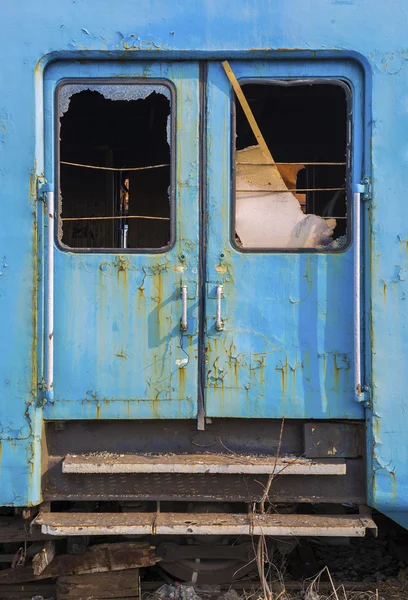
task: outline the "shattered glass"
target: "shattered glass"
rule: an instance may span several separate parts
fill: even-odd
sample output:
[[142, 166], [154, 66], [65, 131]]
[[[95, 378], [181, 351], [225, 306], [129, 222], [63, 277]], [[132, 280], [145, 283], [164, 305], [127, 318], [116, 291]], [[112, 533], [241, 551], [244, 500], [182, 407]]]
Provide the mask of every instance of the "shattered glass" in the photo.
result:
[[117, 101], [128, 101], [145, 99], [153, 93], [161, 94], [171, 101], [170, 89], [166, 85], [152, 84], [142, 84], [138, 83], [130, 84], [122, 84], [116, 83], [112, 84], [96, 83], [95, 84], [89, 83], [84, 84], [80, 83], [73, 83], [62, 86], [60, 93], [60, 101], [59, 108], [61, 117], [68, 111], [71, 98], [74, 95], [84, 91], [94, 91], [100, 93], [105, 99]]

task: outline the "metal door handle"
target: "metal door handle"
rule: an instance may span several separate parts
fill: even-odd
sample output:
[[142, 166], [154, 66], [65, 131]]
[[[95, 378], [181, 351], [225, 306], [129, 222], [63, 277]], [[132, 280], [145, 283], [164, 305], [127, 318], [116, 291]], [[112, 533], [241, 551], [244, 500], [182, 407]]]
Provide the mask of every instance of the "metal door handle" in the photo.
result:
[[185, 284], [184, 283], [181, 287], [182, 309], [182, 314], [180, 324], [180, 328], [183, 332], [187, 331], [188, 327], [187, 314], [187, 285]]
[[223, 293], [223, 285], [218, 285], [217, 287], [216, 298], [216, 324], [215, 326], [217, 331], [222, 331], [224, 328], [224, 323], [221, 314], [221, 301]]

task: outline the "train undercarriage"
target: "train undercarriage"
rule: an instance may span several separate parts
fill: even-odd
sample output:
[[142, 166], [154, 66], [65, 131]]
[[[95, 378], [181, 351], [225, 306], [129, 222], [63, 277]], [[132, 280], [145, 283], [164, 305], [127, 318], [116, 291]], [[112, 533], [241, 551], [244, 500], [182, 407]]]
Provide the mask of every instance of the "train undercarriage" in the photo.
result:
[[261, 538], [270, 555], [288, 555], [301, 539], [322, 538], [326, 540], [376, 535], [377, 529], [369, 511], [365, 492], [364, 423], [290, 420], [284, 426], [277, 420], [208, 420], [205, 431], [197, 430], [193, 421], [152, 422], [112, 421], [59, 421], [46, 423], [43, 462], [43, 504], [21, 512], [26, 519], [21, 541], [32, 542], [51, 540], [59, 553], [86, 558], [90, 548], [99, 543], [145, 542], [155, 548], [155, 560], [160, 561], [160, 568], [177, 580], [219, 584], [244, 578], [256, 566], [258, 542]]

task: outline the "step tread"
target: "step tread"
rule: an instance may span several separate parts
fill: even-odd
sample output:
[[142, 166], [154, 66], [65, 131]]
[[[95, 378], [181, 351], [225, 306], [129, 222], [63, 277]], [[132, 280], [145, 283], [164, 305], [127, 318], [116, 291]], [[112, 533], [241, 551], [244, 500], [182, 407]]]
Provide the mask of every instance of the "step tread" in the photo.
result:
[[344, 459], [325, 459], [319, 460], [291, 457], [283, 457], [277, 460], [273, 457], [266, 457], [231, 454], [164, 454], [160, 455], [140, 454], [125, 454], [94, 453], [86, 455], [67, 455], [64, 459], [62, 465], [63, 473], [87, 474], [98, 473], [191, 473], [226, 474], [265, 474], [308, 475], [346, 475], [346, 463]]
[[153, 534], [170, 535], [275, 535], [351, 537], [363, 537], [368, 529], [376, 530], [376, 525], [370, 516], [354, 515], [246, 514], [212, 513], [72, 513], [41, 512], [34, 520], [32, 525], [39, 525], [43, 534], [59, 536], [76, 535], [149, 535]]

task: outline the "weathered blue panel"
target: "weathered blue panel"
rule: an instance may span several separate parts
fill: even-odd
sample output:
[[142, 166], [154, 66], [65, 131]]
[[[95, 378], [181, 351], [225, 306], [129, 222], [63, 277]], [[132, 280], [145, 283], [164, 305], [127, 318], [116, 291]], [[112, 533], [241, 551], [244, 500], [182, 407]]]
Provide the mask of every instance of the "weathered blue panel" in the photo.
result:
[[[407, 105], [407, 3], [403, 0], [386, 3], [379, 0], [315, 0], [313, 8], [302, 0], [211, 1], [153, 0], [139, 2], [102, 0], [65, 2], [39, 0], [33, 3], [15, 1], [3, 7], [0, 25], [0, 220], [0, 434], [2, 446], [0, 500], [1, 504], [20, 505], [39, 502], [39, 439], [41, 408], [34, 408], [41, 395], [42, 339], [37, 339], [37, 327], [42, 334], [42, 294], [36, 295], [39, 278], [42, 290], [41, 237], [37, 239], [36, 178], [44, 174], [44, 115], [43, 74], [48, 63], [54, 59], [85, 60], [174, 60], [185, 58], [272, 60], [283, 57], [320, 62], [329, 57], [358, 59], [364, 67], [363, 117], [370, 130], [363, 143], [364, 174], [372, 178], [374, 196], [365, 209], [369, 217], [365, 224], [365, 283], [366, 365], [373, 394], [371, 405], [366, 411], [368, 427], [368, 479], [372, 505], [406, 525], [408, 510], [408, 447], [405, 440], [408, 423], [406, 392], [408, 312], [405, 308], [408, 228], [407, 181], [406, 173], [408, 116]], [[317, 318], [313, 352], [328, 351], [334, 362], [334, 350], [349, 357], [350, 349], [346, 340], [350, 327], [348, 319], [325, 345], [322, 336], [323, 315], [299, 294], [300, 286], [286, 277], [278, 283], [281, 293], [296, 292], [291, 327], [300, 317]], [[321, 400], [298, 405], [298, 399], [309, 387], [296, 375], [296, 384], [288, 384], [287, 414], [310, 416], [309, 408], [321, 415], [324, 406]], [[338, 273], [343, 279], [350, 270], [349, 250], [341, 257], [327, 257], [309, 269], [322, 282], [328, 273]], [[334, 375], [322, 380], [322, 369], [316, 365], [312, 387], [325, 392], [328, 416], [341, 410], [332, 386]], [[89, 403], [89, 415], [97, 417], [95, 400], [89, 402], [59, 402], [60, 418], [80, 418]], [[237, 404], [243, 406], [242, 393], [252, 364], [256, 378], [259, 367], [246, 359], [241, 361], [237, 383]], [[286, 333], [292, 343], [305, 355], [302, 331]], [[106, 404], [115, 416], [125, 416], [124, 400]], [[220, 144], [229, 142], [220, 134], [227, 131], [222, 121], [212, 135]], [[307, 272], [305, 256], [294, 260], [299, 276]], [[348, 376], [344, 371], [339, 379], [339, 390], [350, 391]], [[264, 309], [253, 324], [256, 332], [264, 326]], [[251, 354], [265, 354], [265, 346], [256, 340]], [[347, 416], [362, 414], [346, 399]], [[240, 281], [239, 295], [246, 294], [251, 286]], [[298, 357], [289, 353], [286, 364], [296, 366]], [[160, 409], [163, 417], [170, 403], [163, 402]], [[350, 318], [350, 306], [340, 309]], [[260, 396], [260, 405], [265, 409], [265, 394]], [[131, 383], [130, 371], [126, 371], [127, 385]], [[274, 332], [279, 343], [281, 330]], [[55, 408], [47, 406], [49, 417]], [[276, 372], [271, 379], [277, 387]], [[117, 360], [109, 356], [111, 365]]]

